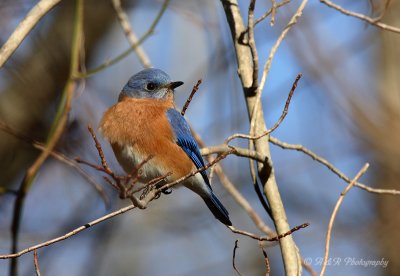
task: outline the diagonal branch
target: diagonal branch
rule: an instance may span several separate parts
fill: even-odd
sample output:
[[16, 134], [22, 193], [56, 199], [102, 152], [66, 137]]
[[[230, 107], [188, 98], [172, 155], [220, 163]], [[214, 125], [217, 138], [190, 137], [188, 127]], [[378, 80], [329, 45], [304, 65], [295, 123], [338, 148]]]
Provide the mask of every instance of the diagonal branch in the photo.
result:
[[323, 261], [323, 265], [321, 271], [320, 276], [323, 276], [325, 272], [328, 261], [330, 245], [331, 231], [332, 233], [333, 224], [335, 220], [338, 211], [343, 201], [345, 196], [347, 193], [354, 185], [363, 174], [367, 171], [369, 167], [369, 163], [366, 163], [353, 179], [346, 188], [342, 191], [338, 200], [335, 206], [330, 219], [328, 227], [326, 240], [325, 253]]
[[43, 16], [45, 16], [54, 6], [58, 4], [61, 0], [41, 0], [31, 9], [23, 20], [19, 24], [15, 30], [5, 43], [0, 50], [0, 69], [19, 46], [29, 33], [33, 29]]
[[[99, 184], [77, 164], [77, 162], [70, 158], [60, 152], [54, 150], [49, 153], [53, 158], [71, 167], [77, 171], [82, 177], [86, 179], [88, 183], [92, 185], [93, 187], [102, 198], [106, 206], [108, 207], [110, 203], [108, 198], [104, 190], [100, 184]], [[0, 129], [9, 134], [21, 140], [22, 141], [32, 145], [35, 148], [43, 152], [46, 148], [45, 144], [38, 142], [5, 124], [4, 122], [0, 121]]]
[[288, 113], [290, 103], [295, 90], [297, 87], [298, 82], [302, 76], [302, 75], [303, 74], [299, 73], [296, 78], [293, 84], [289, 94], [286, 101], [284, 108], [281, 115], [277, 121], [272, 128], [258, 135], [252, 136], [253, 135], [241, 134], [234, 134], [229, 137], [225, 140], [226, 145], [227, 144], [234, 139], [239, 138], [247, 139], [252, 140], [256, 140], [261, 138], [270, 134], [277, 129], [285, 118]]
[[[275, 145], [285, 149], [295, 150], [303, 153], [309, 156], [309, 157], [325, 166], [340, 178], [349, 183], [351, 182], [351, 179], [338, 169], [335, 166], [325, 159], [308, 149], [302, 145], [298, 144], [292, 144], [286, 143], [274, 137], [269, 136], [269, 141]], [[357, 182], [356, 181], [355, 186], [369, 192], [377, 194], [400, 195], [400, 191], [393, 189], [381, 189], [373, 188], [361, 183]]]
[[128, 49], [116, 57], [110, 60], [105, 61], [104, 63], [100, 65], [95, 68], [84, 73], [79, 73], [75, 74], [74, 78], [87, 78], [94, 75], [99, 72], [117, 63], [122, 60], [126, 57], [140, 45], [155, 32], [156, 27], [160, 21], [166, 10], [170, 1], [171, 0], [165, 0], [159, 12], [149, 28], [137, 42]]
[[400, 28], [385, 24], [385, 23], [380, 22], [373, 18], [367, 16], [363, 14], [350, 11], [345, 9], [339, 5], [332, 2], [328, 0], [320, 0], [320, 2], [346, 15], [354, 17], [364, 21], [372, 25], [382, 29], [385, 30], [400, 34]]
[[[56, 145], [62, 134], [67, 124], [69, 112], [71, 108], [73, 95], [74, 93], [76, 84], [72, 77], [79, 69], [79, 61], [83, 38], [83, 0], [76, 0], [76, 7], [73, 39], [71, 47], [71, 61], [69, 78], [64, 88], [57, 112], [48, 135], [48, 139], [46, 143], [46, 147], [37, 158], [32, 165], [28, 168], [20, 186], [17, 197], [14, 204], [12, 223], [11, 227], [12, 241], [11, 248], [12, 252], [16, 252], [18, 245], [18, 238], [25, 198], [40, 168], [47, 159]], [[12, 259], [10, 266], [10, 275], [17, 275], [17, 259]]]
[[153, 66], [152, 65], [146, 53], [138, 42], [139, 40], [134, 32], [133, 28], [129, 22], [128, 17], [124, 10], [122, 8], [121, 4], [121, 0], [112, 0], [112, 3], [115, 10], [121, 26], [125, 33], [130, 43], [141, 63], [145, 68], [149, 68]]

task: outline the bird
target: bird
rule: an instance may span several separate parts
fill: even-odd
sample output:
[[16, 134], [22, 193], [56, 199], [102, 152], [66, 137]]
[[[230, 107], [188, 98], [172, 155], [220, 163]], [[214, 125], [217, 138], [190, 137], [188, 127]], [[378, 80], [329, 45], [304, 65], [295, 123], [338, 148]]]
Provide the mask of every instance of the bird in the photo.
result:
[[[153, 156], [142, 167], [141, 181], [144, 183], [156, 178], [170, 173], [164, 182], [172, 182], [205, 166], [204, 161], [200, 153], [199, 146], [192, 135], [191, 130], [186, 120], [176, 108], [174, 101], [174, 89], [184, 84], [182, 81], [172, 81], [170, 76], [161, 69], [149, 68], [141, 71], [132, 76], [120, 92], [117, 103], [105, 111], [99, 125], [99, 130], [105, 139], [110, 143], [117, 160], [126, 173], [130, 173], [137, 166], [148, 157]], [[212, 190], [206, 171], [202, 171], [192, 176], [181, 184], [201, 197], [216, 219], [228, 226], [232, 225], [228, 212], [221, 202]]]

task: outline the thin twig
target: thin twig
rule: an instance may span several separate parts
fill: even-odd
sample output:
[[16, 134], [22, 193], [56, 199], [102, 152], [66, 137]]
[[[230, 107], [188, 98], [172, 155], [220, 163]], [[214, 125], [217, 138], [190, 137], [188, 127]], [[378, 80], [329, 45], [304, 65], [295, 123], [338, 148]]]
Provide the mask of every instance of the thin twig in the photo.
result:
[[277, 4], [275, 0], [270, 0], [271, 2], [272, 7], [271, 8], [271, 19], [270, 24], [272, 27], [275, 23], [275, 17], [277, 8]]
[[303, 74], [299, 73], [296, 78], [293, 84], [289, 94], [286, 101], [284, 108], [281, 115], [277, 121], [272, 128], [260, 134], [255, 136], [244, 134], [236, 134], [232, 135], [225, 140], [226, 145], [227, 144], [232, 140], [237, 138], [241, 138], [245, 139], [254, 140], [260, 139], [260, 138], [270, 134], [277, 129], [285, 118], [288, 113], [289, 106], [293, 95], [295, 90], [296, 90], [298, 82], [302, 76], [302, 75]]
[[[270, 136], [269, 140], [271, 143], [284, 149], [287, 149], [299, 151], [307, 155], [313, 159], [326, 167], [339, 177], [348, 183], [352, 180], [349, 178], [332, 164], [325, 159], [308, 149], [302, 145], [298, 144], [292, 144], [286, 143], [274, 137]], [[355, 186], [364, 190], [371, 193], [380, 194], [396, 195], [400, 195], [400, 191], [393, 189], [381, 189], [373, 188], [361, 183], [357, 182], [356, 181]]]
[[34, 261], [35, 271], [37, 276], [41, 276], [39, 265], [38, 258], [37, 250], [34, 250]]
[[385, 24], [376, 20], [376, 19], [372, 18], [360, 13], [358, 13], [351, 11], [345, 9], [339, 5], [332, 2], [328, 0], [320, 0], [320, 2], [346, 15], [354, 17], [364, 21], [374, 26], [381, 28], [381, 29], [397, 33], [400, 33], [400, 28]]
[[309, 0], [303, 0], [299, 7], [295, 13], [292, 17], [289, 22], [281, 33], [271, 50], [267, 60], [264, 66], [262, 77], [259, 86], [256, 91], [256, 98], [254, 107], [252, 113], [250, 127], [250, 135], [254, 135], [255, 127], [255, 123], [260, 106], [259, 102], [260, 103], [266, 80], [270, 70], [271, 64], [277, 50], [291, 28], [296, 24], [304, 9], [308, 1]]
[[95, 143], [95, 146], [98, 152], [99, 156], [101, 160], [101, 163], [104, 169], [108, 174], [113, 175], [115, 175], [114, 174], [108, 165], [101, 145], [97, 138], [95, 133], [93, 129], [90, 125], [87, 126], [88, 130], [90, 133]]
[[[11, 229], [12, 243], [11, 248], [12, 252], [16, 252], [18, 245], [18, 238], [21, 218], [25, 200], [25, 197], [31, 186], [35, 178], [38, 171], [51, 153], [59, 140], [67, 124], [69, 112], [72, 104], [72, 100], [76, 85], [72, 77], [79, 69], [80, 50], [82, 45], [83, 33], [83, 0], [77, 0], [75, 16], [73, 39], [71, 47], [71, 61], [69, 77], [64, 89], [56, 115], [49, 132], [48, 139], [46, 143], [46, 147], [28, 169], [21, 183], [16, 200], [14, 205]], [[10, 275], [17, 275], [17, 259], [12, 259], [10, 266]]]
[[243, 276], [242, 275], [240, 272], [237, 268], [235, 263], [236, 255], [236, 251], [239, 247], [238, 246], [238, 240], [236, 240], [235, 243], [233, 251], [232, 264], [234, 269], [237, 273], [239, 276]]
[[274, 237], [261, 236], [251, 233], [250, 232], [238, 229], [233, 226], [227, 226], [233, 233], [240, 234], [249, 237], [258, 241], [266, 241], [270, 242], [274, 241], [278, 241], [283, 238], [290, 235], [299, 230], [305, 228], [309, 226], [309, 223], [304, 223], [302, 224], [294, 227], [288, 231], [282, 234], [273, 236]]
[[12, 259], [17, 258], [27, 253], [31, 252], [40, 248], [46, 247], [53, 244], [67, 239], [91, 227], [111, 218], [117, 216], [126, 212], [132, 209], [136, 208], [133, 204], [128, 206], [120, 209], [114, 212], [108, 214], [90, 222], [71, 231], [61, 236], [55, 238], [36, 245], [30, 247], [22, 250], [16, 253], [3, 255], [0, 255], [0, 259]]
[[126, 57], [132, 52], [148, 38], [155, 32], [156, 25], [157, 26], [166, 10], [170, 0], [165, 0], [159, 12], [153, 22], [149, 28], [137, 42], [128, 49], [113, 59], [105, 61], [104, 63], [95, 68], [84, 73], [80, 73], [75, 75], [76, 78], [86, 78], [91, 76], [117, 63], [122, 60]]
[[135, 52], [138, 58], [141, 63], [145, 68], [149, 68], [153, 66], [152, 65], [146, 53], [143, 49], [139, 43], [137, 46], [137, 44], [139, 40], [136, 35], [132, 27], [129, 22], [127, 14], [125, 12], [122, 7], [121, 2], [120, 0], [112, 0], [112, 3], [115, 10], [117, 14], [118, 19], [122, 28], [124, 31], [127, 38]]
[[0, 69], [19, 46], [29, 33], [40, 20], [44, 16], [56, 5], [62, 0], [40, 0], [28, 13], [25, 18], [21, 21], [17, 27], [0, 50]]
[[323, 261], [323, 265], [321, 271], [320, 276], [323, 276], [325, 272], [328, 261], [330, 245], [331, 234], [334, 222], [338, 211], [342, 202], [343, 202], [344, 198], [347, 193], [354, 185], [363, 174], [367, 171], [369, 167], [369, 163], [366, 163], [353, 179], [348, 185], [341, 193], [332, 213], [328, 226], [326, 241], [325, 249], [325, 253]]
[[251, 53], [253, 62], [252, 83], [251, 88], [255, 91], [257, 90], [258, 84], [259, 64], [259, 60], [255, 41], [254, 34], [254, 12], [256, 1], [257, 0], [251, 0], [249, 4], [248, 13], [248, 28], [247, 26], [248, 34], [248, 44], [250, 48]]
[[266, 252], [263, 248], [261, 248], [264, 258], [265, 265], [266, 267], [266, 271], [265, 276], [269, 276], [270, 274], [270, 265], [268, 256]]
[[189, 105], [192, 100], [192, 99], [194, 95], [198, 90], [200, 85], [203, 82], [201, 81], [203, 80], [199, 79], [196, 84], [193, 88], [191, 93], [184, 105], [181, 112], [181, 115], [184, 116]]
[[[273, 9], [272, 6], [269, 10], [264, 13], [261, 17], [256, 20], [255, 19], [254, 26], [255, 26], [262, 22], [264, 20], [270, 15], [272, 14]], [[291, 0], [285, 0], [277, 4], [276, 7], [275, 11], [276, 10], [281, 7], [291, 2]], [[245, 34], [250, 30], [247, 28], [244, 33]]]
[[[53, 158], [71, 167], [77, 171], [82, 177], [86, 179], [87, 182], [93, 186], [93, 187], [102, 198], [107, 208], [108, 208], [110, 203], [109, 199], [104, 190], [102, 186], [95, 181], [93, 177], [88, 174], [78, 165], [76, 161], [57, 151], [53, 150], [50, 154]], [[0, 122], [0, 129], [26, 143], [31, 145], [35, 148], [39, 150], [44, 151], [46, 147], [45, 148], [45, 144], [41, 143], [18, 131], [12, 128], [8, 125], [1, 121]], [[12, 191], [16, 194], [19, 193], [16, 191]]]
[[266, 158], [266, 156], [264, 156], [258, 152], [253, 150], [251, 150], [244, 148], [239, 147], [229, 146], [225, 144], [221, 144], [221, 145], [212, 146], [203, 148], [202, 147], [200, 151], [203, 156], [206, 156], [214, 154], [221, 154], [229, 151], [233, 149], [234, 151], [231, 153], [233, 154], [240, 157], [250, 158], [251, 159], [260, 162], [265, 162]]
[[32, 251], [36, 249], [44, 247], [66, 239], [88, 228], [108, 219], [118, 215], [126, 212], [136, 207], [145, 208], [149, 202], [156, 198], [157, 196], [162, 190], [170, 188], [186, 180], [196, 174], [205, 170], [219, 162], [230, 154], [229, 152], [219, 156], [211, 162], [205, 166], [187, 175], [182, 177], [177, 180], [170, 183], [164, 185], [157, 189], [154, 189], [149, 192], [143, 200], [135, 198], [132, 202], [137, 199], [136, 205], [133, 204], [127, 207], [121, 209], [115, 212], [109, 214], [98, 219], [88, 223], [62, 236], [56, 238], [34, 246], [27, 248], [16, 253], [4, 255], [0, 255], [0, 259], [14, 259], [22, 255]]

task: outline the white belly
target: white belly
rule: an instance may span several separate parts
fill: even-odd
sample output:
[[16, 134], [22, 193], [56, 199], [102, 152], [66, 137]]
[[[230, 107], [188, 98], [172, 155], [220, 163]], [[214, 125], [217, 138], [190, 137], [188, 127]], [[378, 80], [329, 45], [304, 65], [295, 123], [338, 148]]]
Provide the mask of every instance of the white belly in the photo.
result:
[[[149, 156], [143, 156], [132, 146], [121, 146], [121, 151], [115, 152], [115, 156], [122, 167], [127, 174], [131, 173], [135, 168], [145, 160]], [[150, 159], [141, 169], [142, 171], [141, 182], [146, 182], [163, 175], [167, 173], [161, 168], [160, 168], [154, 164], [154, 159]]]

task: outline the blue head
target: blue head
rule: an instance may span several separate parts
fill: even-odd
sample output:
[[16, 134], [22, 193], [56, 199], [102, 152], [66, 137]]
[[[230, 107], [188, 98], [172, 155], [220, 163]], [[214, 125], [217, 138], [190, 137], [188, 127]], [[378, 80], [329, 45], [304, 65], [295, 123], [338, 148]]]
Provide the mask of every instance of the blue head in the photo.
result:
[[119, 100], [126, 96], [133, 98], [143, 98], [162, 99], [166, 99], [168, 95], [172, 94], [175, 88], [183, 84], [181, 81], [173, 82], [167, 73], [159, 69], [151, 68], [149, 69], [145, 69], [139, 72], [131, 77], [128, 82], [123, 88], [119, 96]]

